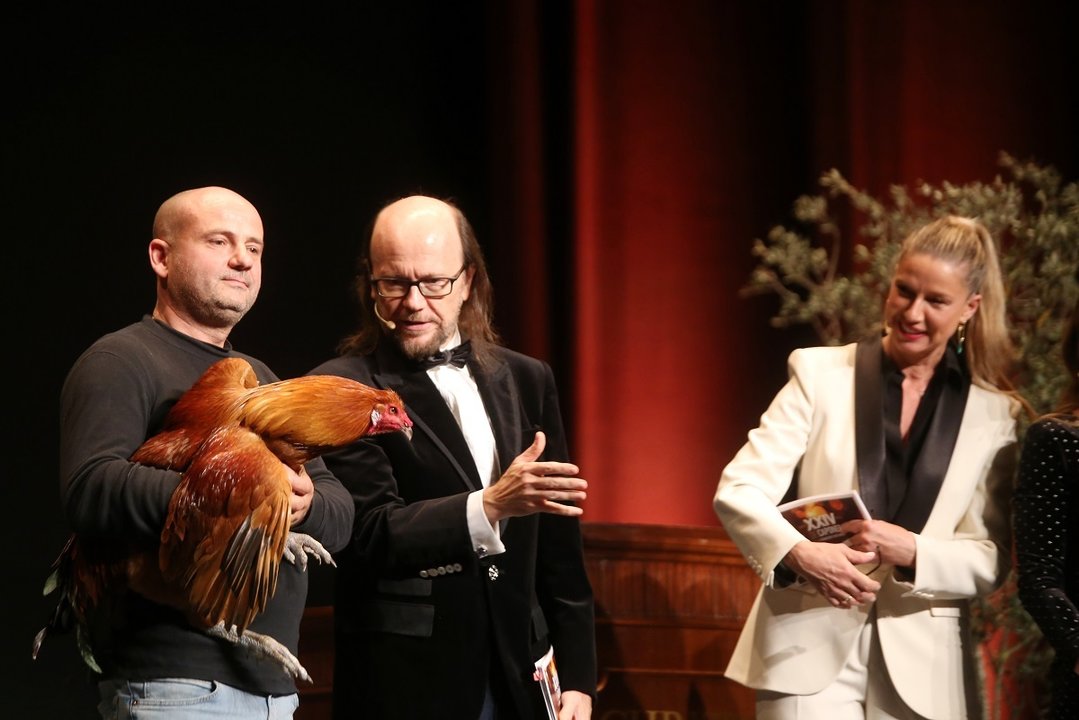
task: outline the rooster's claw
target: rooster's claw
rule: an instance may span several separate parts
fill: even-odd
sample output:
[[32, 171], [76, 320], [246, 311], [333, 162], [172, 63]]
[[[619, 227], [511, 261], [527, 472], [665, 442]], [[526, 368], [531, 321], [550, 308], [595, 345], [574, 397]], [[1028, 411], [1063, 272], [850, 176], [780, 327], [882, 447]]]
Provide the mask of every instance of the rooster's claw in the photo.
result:
[[309, 555], [318, 560], [320, 564], [326, 564], [337, 567], [331, 555], [317, 540], [306, 534], [290, 532], [287, 537], [283, 556], [285, 560], [297, 567], [302, 571], [306, 571]]

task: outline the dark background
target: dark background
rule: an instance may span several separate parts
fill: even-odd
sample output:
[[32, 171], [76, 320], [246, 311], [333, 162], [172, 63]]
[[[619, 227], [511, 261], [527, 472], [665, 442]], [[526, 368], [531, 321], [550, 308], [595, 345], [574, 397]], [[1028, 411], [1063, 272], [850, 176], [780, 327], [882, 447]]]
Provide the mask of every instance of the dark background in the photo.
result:
[[[150, 312], [155, 290], [146, 254], [153, 214], [163, 199], [182, 189], [216, 183], [247, 196], [263, 214], [267, 244], [262, 295], [232, 337], [235, 347], [265, 360], [283, 377], [301, 374], [329, 357], [352, 324], [353, 257], [372, 215], [384, 202], [411, 191], [453, 197], [470, 216], [490, 260], [499, 325], [509, 345], [551, 361], [562, 388], [568, 423], [596, 487], [588, 517], [609, 522], [712, 523], [708, 489], [783, 377], [786, 352], [813, 339], [805, 332], [768, 329], [769, 302], [736, 299], [752, 265], [749, 242], [789, 216], [791, 202], [831, 166], [880, 193], [893, 181], [991, 178], [999, 149], [1053, 164], [1070, 180], [1079, 175], [1075, 110], [1075, 14], [1068, 3], [910, 3], [536, 2], [328, 3], [316, 9], [260, 4], [115, 7], [57, 3], [6, 10], [0, 45], [6, 101], [0, 133], [6, 236], [5, 318], [9, 321], [8, 402], [13, 460], [4, 464], [14, 575], [5, 597], [4, 667], [12, 668], [5, 717], [92, 718], [93, 692], [68, 638], [53, 638], [36, 664], [29, 660], [30, 640], [52, 607], [39, 590], [67, 531], [59, 508], [56, 459], [58, 393], [68, 367], [93, 340]], [[718, 387], [690, 388], [678, 403], [648, 397], [649, 367], [679, 381], [703, 358], [713, 363]], [[685, 455], [700, 472], [662, 472], [614, 463], [634, 453]], [[618, 429], [643, 417], [680, 429], [687, 447]], [[588, 408], [613, 396], [626, 404], [596, 423]], [[311, 603], [326, 602], [329, 577], [318, 573]], [[688, 278], [683, 293], [657, 293], [657, 283]], [[647, 364], [626, 365], [627, 354], [659, 351]], [[589, 331], [596, 316], [609, 319], [597, 335]]]
[[[14, 324], [9, 355], [9, 416], [19, 460], [7, 467], [15, 572], [5, 598], [4, 666], [14, 669], [5, 717], [93, 718], [93, 692], [68, 636], [50, 639], [37, 663], [30, 663], [30, 641], [53, 605], [37, 597], [67, 531], [59, 509], [55, 452], [58, 394], [67, 368], [96, 337], [136, 320], [153, 307], [154, 283], [145, 254], [155, 209], [166, 197], [182, 189], [216, 183], [237, 190], [260, 208], [266, 231], [263, 291], [254, 310], [233, 335], [234, 346], [266, 360], [283, 377], [301, 374], [333, 355], [336, 342], [351, 328], [353, 259], [368, 219], [386, 200], [414, 191], [453, 196], [466, 208], [482, 208], [488, 187], [485, 88], [485, 12], [482, 4], [420, 3], [347, 3], [318, 14], [172, 5], [170, 11], [135, 6], [110, 12], [90, 3], [17, 10], [5, 23], [3, 53], [7, 105], [3, 124], [4, 200], [8, 225], [4, 316]], [[314, 601], [328, 599], [323, 586], [316, 583]], [[485, 235], [485, 216], [477, 211], [476, 228]]]

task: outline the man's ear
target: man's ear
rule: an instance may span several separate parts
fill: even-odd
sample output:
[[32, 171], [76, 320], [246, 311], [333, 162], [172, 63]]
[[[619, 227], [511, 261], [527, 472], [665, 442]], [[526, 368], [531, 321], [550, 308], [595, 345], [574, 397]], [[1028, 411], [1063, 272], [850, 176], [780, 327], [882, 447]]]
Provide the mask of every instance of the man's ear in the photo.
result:
[[150, 241], [148, 248], [149, 259], [151, 267], [156, 275], [163, 280], [167, 278], [168, 270], [168, 259], [169, 247], [168, 243], [160, 239], [156, 238]]
[[472, 280], [474, 276], [475, 267], [470, 265], [465, 271], [464, 275], [461, 279], [465, 281], [462, 288], [462, 302], [466, 301], [470, 296]]

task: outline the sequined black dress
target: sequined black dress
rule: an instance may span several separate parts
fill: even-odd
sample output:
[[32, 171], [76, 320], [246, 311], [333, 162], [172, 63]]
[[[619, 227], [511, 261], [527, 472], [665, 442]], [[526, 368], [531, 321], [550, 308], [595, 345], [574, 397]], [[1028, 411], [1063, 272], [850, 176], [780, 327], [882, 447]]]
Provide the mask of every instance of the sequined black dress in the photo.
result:
[[1030, 426], [1025, 437], [1015, 498], [1015, 525], [1020, 599], [1054, 649], [1056, 655], [1051, 674], [1053, 694], [1051, 718], [1075, 718], [1079, 702], [1079, 677], [1074, 670], [1079, 655], [1079, 565], [1079, 425], [1052, 419], [1041, 419]]

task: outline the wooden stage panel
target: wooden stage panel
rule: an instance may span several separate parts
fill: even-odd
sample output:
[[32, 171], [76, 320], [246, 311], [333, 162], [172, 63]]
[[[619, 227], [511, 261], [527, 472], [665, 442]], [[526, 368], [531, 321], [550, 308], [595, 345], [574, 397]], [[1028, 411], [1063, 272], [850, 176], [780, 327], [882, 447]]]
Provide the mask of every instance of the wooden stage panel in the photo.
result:
[[[722, 673], [742, 625], [760, 584], [721, 527], [696, 527], [583, 523], [586, 564], [595, 593], [600, 692], [593, 716], [595, 720], [736, 720], [753, 718], [753, 692], [724, 678]], [[296, 720], [329, 720], [332, 685], [332, 609], [328, 607], [308, 607], [301, 626], [300, 658], [316, 682], [300, 689], [301, 701]]]
[[753, 717], [753, 693], [723, 677], [722, 673], [760, 583], [721, 528], [676, 527], [672, 526], [584, 524], [586, 562], [596, 597], [598, 658], [601, 688], [594, 714], [596, 720], [730, 720]]

